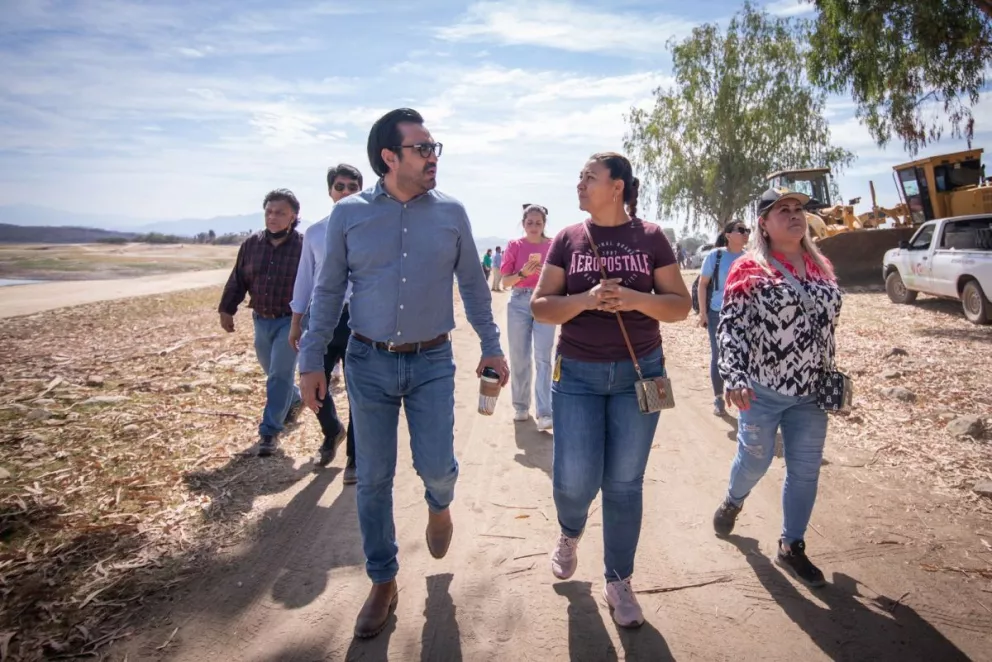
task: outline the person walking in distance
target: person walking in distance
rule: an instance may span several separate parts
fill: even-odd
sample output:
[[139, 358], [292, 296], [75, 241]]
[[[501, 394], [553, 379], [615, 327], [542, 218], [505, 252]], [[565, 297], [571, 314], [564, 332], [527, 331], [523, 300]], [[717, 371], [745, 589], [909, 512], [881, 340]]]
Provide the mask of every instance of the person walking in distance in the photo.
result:
[[[551, 393], [551, 363], [555, 326], [535, 321], [531, 310], [530, 301], [551, 243], [550, 239], [545, 233], [548, 209], [539, 205], [525, 204], [522, 221], [525, 237], [509, 241], [501, 263], [502, 285], [511, 289], [511, 294], [507, 307], [507, 330], [510, 355], [512, 399], [515, 413], [513, 421], [522, 422], [529, 419], [532, 383], [536, 404], [537, 426], [538, 430], [547, 430], [553, 427]], [[533, 378], [532, 363], [536, 363], [536, 382]]]
[[482, 265], [485, 276], [488, 284], [491, 275], [492, 269], [492, 256], [493, 252], [492, 249], [488, 249], [482, 259]]
[[735, 262], [727, 277], [719, 326], [719, 368], [725, 384], [727, 402], [739, 408], [738, 449], [732, 465], [727, 494], [714, 515], [713, 524], [717, 536], [731, 535], [746, 498], [771, 465], [777, 432], [781, 428], [786, 469], [783, 491], [783, 530], [777, 546], [776, 563], [806, 585], [816, 588], [825, 584], [823, 573], [807, 558], [804, 539], [816, 498], [821, 461], [827, 429], [827, 413], [818, 405], [817, 390], [825, 370], [834, 363], [836, 326], [843, 301], [831, 265], [810, 238], [804, 208], [810, 197], [783, 189], [768, 189], [758, 201], [758, 225], [753, 249]]
[[[714, 394], [714, 416], [726, 416], [724, 400], [724, 383], [719, 371], [718, 363], [717, 327], [723, 300], [723, 287], [732, 264], [743, 255], [744, 247], [750, 235], [750, 231], [740, 220], [727, 223], [717, 243], [718, 247], [708, 253], [702, 266], [698, 284], [699, 310], [699, 324], [708, 330], [711, 351], [710, 376]], [[713, 287], [712, 291], [708, 290], [711, 283]]]
[[316, 411], [327, 389], [322, 355], [336, 325], [349, 281], [353, 287], [345, 379], [355, 421], [357, 475], [357, 504], [368, 576], [374, 583], [355, 624], [356, 637], [372, 637], [382, 631], [397, 602], [398, 550], [394, 527], [392, 490], [396, 466], [398, 417], [402, 405], [406, 413], [414, 466], [426, 487], [427, 514], [426, 545], [433, 558], [445, 557], [454, 530], [449, 510], [459, 469], [453, 450], [455, 368], [449, 334], [454, 327], [453, 282], [456, 278], [467, 318], [480, 338], [482, 356], [475, 373], [494, 368], [504, 385], [510, 372], [500, 346], [500, 332], [492, 317], [491, 299], [465, 209], [459, 201], [435, 190], [437, 168], [443, 145], [434, 141], [419, 112], [404, 107], [385, 114], [371, 127], [368, 143], [369, 160], [380, 181], [372, 188], [342, 200], [334, 208], [328, 222], [327, 253], [315, 287], [309, 324], [300, 344], [301, 389], [307, 406]]
[[605, 598], [619, 627], [638, 627], [645, 620], [630, 583], [641, 525], [643, 478], [660, 413], [641, 413], [634, 382], [666, 374], [659, 322], [675, 322], [687, 318], [692, 300], [679, 270], [673, 249], [660, 226], [637, 218], [638, 182], [626, 157], [612, 152], [594, 154], [581, 171], [578, 187], [579, 206], [591, 218], [560, 231], [553, 241], [531, 305], [536, 321], [561, 325], [552, 389], [554, 426], [553, 491], [560, 532], [550, 558], [552, 574], [559, 579], [569, 579], [577, 569], [577, 547], [587, 523], [590, 504], [601, 489], [604, 548]]
[[[289, 341], [294, 350], [298, 352], [300, 339], [312, 296], [314, 281], [324, 261], [328, 216], [309, 227], [304, 234], [303, 249], [291, 304], [293, 312]], [[349, 406], [349, 422], [346, 430], [340, 421], [330, 388], [328, 388], [317, 414], [323, 435], [323, 441], [318, 452], [317, 466], [326, 467], [333, 460], [338, 446], [343, 438], [347, 437], [346, 452], [347, 460], [342, 482], [347, 485], [354, 484], [356, 480], [353, 424]], [[327, 176], [328, 192], [333, 203], [360, 191], [363, 185], [362, 175], [358, 169], [345, 163], [328, 170]], [[324, 356], [324, 369], [329, 383], [336, 365], [345, 361], [345, 350], [350, 331], [348, 325], [349, 317], [348, 308], [349, 288], [346, 295], [342, 314]]]
[[235, 330], [234, 317], [246, 294], [250, 295], [249, 307], [253, 309], [254, 343], [257, 358], [266, 376], [266, 402], [258, 431], [259, 435], [258, 456], [269, 456], [274, 452], [279, 434], [286, 424], [295, 420], [301, 408], [301, 395], [295, 383], [296, 355], [288, 341], [291, 324], [293, 290], [303, 245], [303, 236], [295, 229], [299, 223], [300, 205], [295, 195], [287, 189], [276, 189], [264, 197], [265, 230], [248, 237], [239, 249], [235, 265], [223, 291], [219, 307], [220, 326], [229, 333]]
[[503, 290], [500, 285], [502, 277], [501, 270], [503, 258], [502, 250], [500, 246], [496, 246], [494, 252], [492, 259], [492, 291], [498, 292]]

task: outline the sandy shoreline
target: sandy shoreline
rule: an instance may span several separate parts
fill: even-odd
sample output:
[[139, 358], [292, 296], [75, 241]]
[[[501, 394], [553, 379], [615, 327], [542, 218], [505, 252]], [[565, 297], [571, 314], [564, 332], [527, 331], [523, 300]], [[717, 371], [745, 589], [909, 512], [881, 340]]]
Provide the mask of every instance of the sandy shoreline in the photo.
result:
[[0, 287], [0, 318], [8, 318], [32, 314], [55, 309], [102, 301], [164, 293], [223, 284], [230, 273], [229, 269], [208, 270], [166, 274], [126, 279], [75, 281], [56, 281], [43, 283]]

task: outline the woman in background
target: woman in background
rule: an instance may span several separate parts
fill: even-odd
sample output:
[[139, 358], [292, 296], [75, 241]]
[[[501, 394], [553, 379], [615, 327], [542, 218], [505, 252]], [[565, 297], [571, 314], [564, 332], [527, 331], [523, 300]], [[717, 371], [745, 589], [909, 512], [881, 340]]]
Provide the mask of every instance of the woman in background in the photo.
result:
[[[732, 263], [743, 255], [744, 249], [750, 235], [750, 230], [742, 222], [734, 220], [726, 224], [723, 232], [717, 239], [716, 248], [708, 253], [703, 263], [698, 284], [699, 310], [699, 324], [708, 330], [711, 351], [710, 374], [714, 395], [714, 415], [719, 416], [727, 415], [724, 400], [724, 383], [718, 368], [718, 355], [717, 330], [723, 299], [724, 288]], [[714, 287], [711, 297], [707, 288], [712, 280]]]
[[[531, 310], [530, 301], [551, 243], [545, 232], [548, 209], [539, 205], [525, 204], [522, 221], [525, 236], [509, 242], [503, 256], [501, 269], [503, 286], [512, 289], [507, 308], [507, 329], [510, 355], [512, 400], [515, 412], [513, 420], [520, 422], [528, 420], [530, 412], [532, 382], [536, 406], [537, 427], [540, 431], [552, 429], [551, 372], [551, 356], [553, 348], [555, 326], [535, 321]], [[532, 357], [536, 367], [536, 381], [532, 380]]]

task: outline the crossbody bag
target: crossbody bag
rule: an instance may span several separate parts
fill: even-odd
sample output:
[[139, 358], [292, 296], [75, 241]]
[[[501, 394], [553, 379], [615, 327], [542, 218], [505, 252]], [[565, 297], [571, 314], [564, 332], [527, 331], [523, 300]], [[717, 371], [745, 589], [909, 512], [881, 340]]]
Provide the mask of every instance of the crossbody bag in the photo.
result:
[[817, 384], [817, 403], [820, 408], [828, 412], [849, 413], [852, 407], [853, 397], [853, 383], [849, 376], [835, 367], [834, 352], [830, 352], [828, 342], [823, 337], [815, 322], [815, 306], [813, 300], [795, 277], [779, 260], [772, 258], [772, 263], [782, 274], [786, 281], [798, 295], [800, 299], [800, 305], [811, 326], [821, 339], [821, 349], [824, 358], [821, 377]]
[[[668, 377], [662, 376], [651, 378], [644, 378], [640, 365], [630, 341], [620, 311], [615, 314], [636, 373], [638, 378], [634, 385], [639, 411], [644, 414], [656, 413], [664, 409], [669, 409], [675, 406], [674, 397], [671, 386], [671, 381]], [[601, 274], [604, 280], [608, 278], [604, 262], [601, 258], [597, 247], [591, 236], [588, 226], [584, 226], [585, 232], [595, 257], [599, 263]]]

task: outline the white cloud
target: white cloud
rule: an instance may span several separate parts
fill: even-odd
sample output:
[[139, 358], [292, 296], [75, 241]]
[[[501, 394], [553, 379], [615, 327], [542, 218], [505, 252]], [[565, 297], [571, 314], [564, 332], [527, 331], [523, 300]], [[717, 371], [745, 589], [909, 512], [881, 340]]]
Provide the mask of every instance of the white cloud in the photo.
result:
[[809, 0], [776, 0], [767, 4], [765, 8], [770, 14], [783, 17], [793, 17], [813, 13], [816, 9], [815, 4]]
[[612, 10], [600, 11], [572, 2], [545, 0], [526, 2], [519, 0], [509, 0], [501, 2], [486, 1], [474, 3], [458, 23], [437, 29], [437, 36], [448, 41], [479, 41], [513, 45], [530, 45], [583, 53], [602, 52], [623, 56], [632, 53], [659, 53], [667, 50], [666, 43], [671, 37], [685, 37], [694, 26], [693, 22], [672, 15], [658, 14], [651, 16], [636, 15]]

